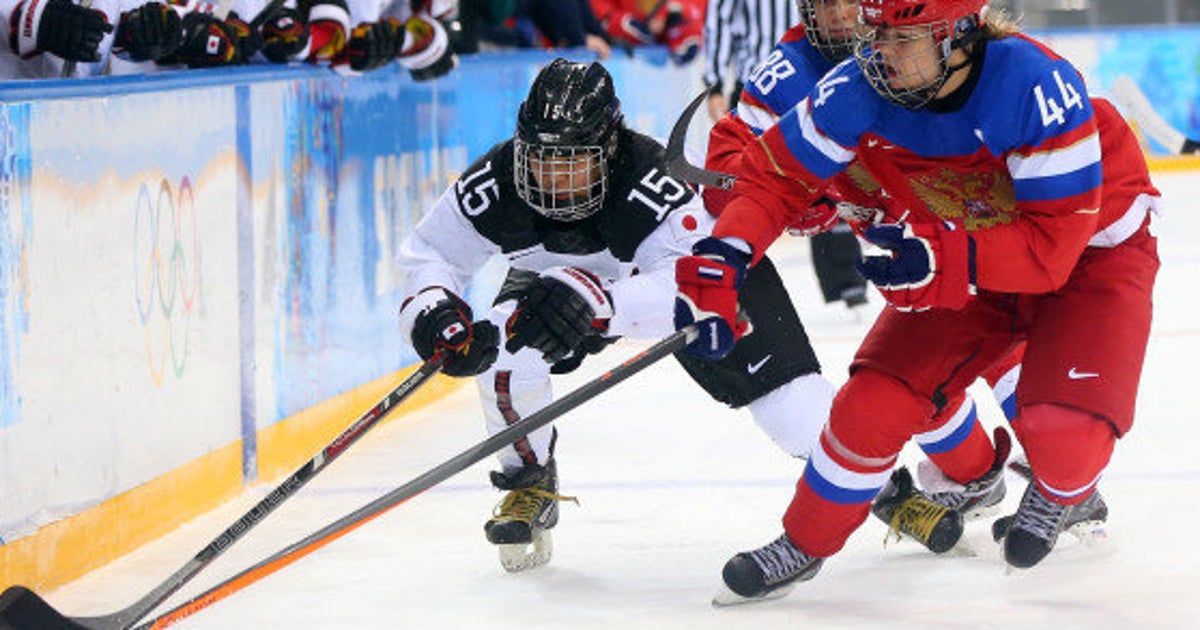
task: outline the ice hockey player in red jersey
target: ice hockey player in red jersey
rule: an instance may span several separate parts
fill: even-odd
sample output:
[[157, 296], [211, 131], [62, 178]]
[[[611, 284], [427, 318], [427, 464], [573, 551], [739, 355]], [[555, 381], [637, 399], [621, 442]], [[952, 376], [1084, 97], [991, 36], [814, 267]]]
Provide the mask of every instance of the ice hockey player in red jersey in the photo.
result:
[[1089, 500], [1118, 439], [1131, 428], [1137, 387], [1149, 332], [1152, 288], [1159, 262], [1149, 220], [1159, 201], [1127, 127], [1094, 109], [1076, 69], [1052, 51], [1017, 32], [1002, 16], [990, 16], [984, 0], [863, 0], [861, 37], [852, 63], [842, 64], [820, 81], [809, 96], [749, 148], [733, 198], [712, 233], [677, 265], [677, 327], [698, 322], [702, 333], [692, 351], [726, 347], [736, 339], [737, 280], [796, 216], [854, 159], [887, 194], [886, 218], [862, 232], [881, 252], [865, 257], [858, 267], [892, 305], [881, 314], [853, 361], [851, 377], [838, 393], [819, 448], [811, 457], [783, 520], [784, 535], [762, 548], [735, 555], [722, 572], [728, 591], [717, 600], [730, 603], [779, 596], [796, 582], [812, 578], [863, 521], [905, 441], [921, 429], [945, 391], [956, 389], [1022, 341], [1027, 342], [1013, 428], [1025, 449], [1034, 476], [1002, 534], [1005, 560], [1014, 567], [1032, 568], [1050, 552], [1064, 526], [1097, 506]]
[[[912, 438], [930, 457], [917, 467], [922, 489], [916, 487], [908, 470], [897, 470], [876, 503], [873, 513], [894, 529], [938, 553], [950, 550], [962, 535], [963, 521], [975, 520], [995, 512], [1006, 493], [1002, 461], [1008, 454], [1008, 435], [1003, 436], [998, 454], [978, 419], [975, 401], [961, 391], [948, 392], [928, 426]], [[803, 99], [823, 75], [852, 54], [858, 11], [858, 0], [798, 0], [801, 23], [789, 30], [768, 56], [749, 76], [737, 106], [714, 125], [709, 138], [706, 168], [737, 175], [741, 168], [745, 148]], [[836, 287], [865, 290], [865, 282], [852, 265], [859, 255], [857, 240], [849, 225], [838, 220], [837, 204], [844, 201], [841, 188], [855, 190], [854, 181], [839, 175], [812, 206], [787, 227], [789, 234], [812, 237], [814, 251], [820, 238], [829, 237], [824, 246], [832, 253], [842, 248], [849, 257], [849, 272], [820, 267], [817, 255], [813, 255], [819, 278], [825, 276]], [[1008, 419], [1015, 410], [1015, 384], [1019, 376], [1020, 348], [983, 373]], [[707, 209], [718, 215], [732, 196], [730, 192], [709, 187], [703, 192]], [[864, 191], [854, 197], [859, 203], [880, 206], [883, 200]], [[748, 272], [748, 278], [756, 274], [757, 265]]]

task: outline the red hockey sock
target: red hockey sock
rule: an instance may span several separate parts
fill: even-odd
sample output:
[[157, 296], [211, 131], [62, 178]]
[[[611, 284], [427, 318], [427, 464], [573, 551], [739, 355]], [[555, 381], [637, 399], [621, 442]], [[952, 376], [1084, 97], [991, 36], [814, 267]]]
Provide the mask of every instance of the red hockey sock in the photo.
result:
[[1035, 478], [1044, 495], [1058, 503], [1072, 505], [1083, 501], [1091, 492], [1110, 459], [1117, 436], [1108, 421], [1087, 412], [1054, 404], [1040, 404], [1022, 408], [1019, 417], [1013, 421], [1012, 426], [1025, 451]]
[[929, 458], [945, 476], [956, 482], [964, 484], [979, 478], [991, 467], [994, 459], [994, 449], [989, 436], [979, 422], [973, 401], [961, 393], [952, 399], [929, 424], [930, 429], [913, 437]]
[[783, 520], [785, 531], [797, 546], [810, 555], [828, 557], [840, 550], [849, 536], [866, 519], [871, 501], [886, 482], [900, 449], [933, 412], [933, 404], [917, 397], [901, 382], [874, 370], [860, 369], [840, 390], [834, 402], [829, 423], [822, 435], [819, 448], [815, 449]]

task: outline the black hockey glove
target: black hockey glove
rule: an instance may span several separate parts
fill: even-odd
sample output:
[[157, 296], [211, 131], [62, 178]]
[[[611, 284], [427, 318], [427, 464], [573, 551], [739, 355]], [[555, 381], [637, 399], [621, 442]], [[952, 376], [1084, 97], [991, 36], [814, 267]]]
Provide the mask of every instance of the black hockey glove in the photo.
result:
[[133, 61], [156, 61], [174, 53], [182, 42], [181, 18], [178, 13], [168, 5], [151, 1], [121, 15], [114, 41], [113, 53], [126, 56]]
[[15, 6], [10, 16], [10, 48], [17, 54], [25, 58], [33, 56], [40, 52], [48, 52], [68, 61], [95, 62], [101, 60], [97, 49], [105, 35], [113, 30], [104, 13], [98, 10], [77, 6], [69, 0], [25, 0]]
[[579, 345], [573, 349], [571, 353], [561, 360], [550, 366], [550, 373], [558, 375], [570, 373], [580, 366], [587, 356], [599, 353], [618, 340], [618, 337], [609, 337], [598, 334], [590, 334], [585, 336]]
[[297, 10], [285, 7], [281, 7], [264, 20], [260, 31], [263, 41], [262, 53], [269, 60], [275, 63], [285, 63], [300, 56], [309, 46], [310, 35], [308, 25]]
[[235, 34], [237, 44], [234, 64], [246, 64], [263, 46], [263, 39], [257, 28], [253, 27], [235, 12], [230, 12], [224, 21], [227, 26], [232, 29]]
[[386, 65], [395, 59], [404, 40], [404, 27], [396, 18], [385, 17], [374, 23], [361, 23], [352, 30], [345, 52], [351, 69], [357, 72], [367, 72]]
[[552, 364], [562, 361], [583, 342], [585, 337], [604, 332], [613, 313], [611, 299], [599, 279], [588, 271], [574, 267], [554, 267], [541, 274], [518, 298], [516, 309], [506, 323], [506, 350], [512, 354], [524, 347], [531, 347], [541, 352], [545, 361]]
[[174, 54], [159, 60], [164, 64], [184, 64], [191, 68], [200, 68], [230, 65], [238, 62], [240, 57], [238, 50], [238, 35], [234, 28], [219, 19], [207, 14], [197, 13], [190, 13], [182, 18], [182, 43]]
[[440, 287], [434, 287], [423, 291], [405, 302], [401, 309], [401, 323], [411, 320], [411, 339], [414, 348], [422, 359], [429, 360], [438, 350], [447, 353], [442, 369], [443, 374], [456, 377], [477, 375], [487, 370], [498, 357], [499, 331], [495, 325], [486, 320], [472, 321], [472, 310], [461, 298]]

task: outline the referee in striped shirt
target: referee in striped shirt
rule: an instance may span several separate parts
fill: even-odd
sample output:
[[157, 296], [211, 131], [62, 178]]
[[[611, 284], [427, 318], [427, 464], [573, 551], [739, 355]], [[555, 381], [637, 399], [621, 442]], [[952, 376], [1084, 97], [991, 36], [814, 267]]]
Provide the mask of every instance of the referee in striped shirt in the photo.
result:
[[[703, 48], [705, 56], [705, 67], [703, 79], [711, 92], [707, 102], [709, 115], [716, 121], [737, 102], [744, 79], [758, 63], [769, 55], [773, 47], [789, 28], [800, 22], [799, 10], [794, 0], [708, 0], [703, 36]], [[725, 81], [728, 77], [733, 79], [732, 89], [727, 98], [725, 90]]]

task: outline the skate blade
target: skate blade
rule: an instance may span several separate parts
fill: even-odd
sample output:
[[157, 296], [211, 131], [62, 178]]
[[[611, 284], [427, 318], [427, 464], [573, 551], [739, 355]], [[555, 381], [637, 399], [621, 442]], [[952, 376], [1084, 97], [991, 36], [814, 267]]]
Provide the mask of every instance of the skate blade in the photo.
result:
[[1101, 547], [1108, 543], [1108, 533], [1106, 527], [1106, 521], [1094, 520], [1090, 521], [1082, 521], [1067, 528], [1065, 531], [1075, 537], [1082, 544], [1088, 547]]
[[534, 530], [531, 543], [511, 544], [498, 545], [500, 563], [507, 572], [514, 573], [525, 571], [547, 564], [551, 559], [553, 551], [552, 537], [548, 531], [542, 530]]
[[764, 595], [756, 597], [746, 597], [738, 594], [729, 589], [727, 585], [722, 584], [719, 590], [713, 597], [711, 601], [711, 606], [719, 608], [770, 601], [781, 598], [791, 592], [795, 585], [791, 584], [783, 586], [771, 591]]
[[964, 523], [976, 522], [983, 519], [992, 517], [1001, 512], [1003, 506], [1001, 501], [989, 506], [972, 508], [971, 510], [962, 513], [963, 517]]

